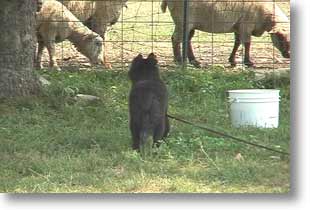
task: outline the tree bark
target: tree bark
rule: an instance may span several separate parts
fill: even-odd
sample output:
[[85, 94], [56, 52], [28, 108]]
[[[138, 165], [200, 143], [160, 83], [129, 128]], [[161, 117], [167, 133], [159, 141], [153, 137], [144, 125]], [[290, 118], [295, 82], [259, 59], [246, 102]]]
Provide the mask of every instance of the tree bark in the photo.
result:
[[1, 0], [0, 3], [0, 75], [0, 98], [8, 98], [33, 95], [39, 93], [40, 88], [39, 81], [33, 70], [33, 61], [35, 53], [36, 40], [35, 31], [35, 22], [36, 0]]

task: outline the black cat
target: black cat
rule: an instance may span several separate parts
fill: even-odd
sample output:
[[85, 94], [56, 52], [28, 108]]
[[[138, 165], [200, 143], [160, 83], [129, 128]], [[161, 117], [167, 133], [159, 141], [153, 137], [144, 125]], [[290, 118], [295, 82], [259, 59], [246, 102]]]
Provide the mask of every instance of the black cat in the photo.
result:
[[168, 103], [168, 95], [166, 86], [160, 77], [159, 73], [158, 62], [155, 55], [152, 52], [145, 60], [141, 54], [133, 59], [129, 72], [129, 77], [132, 83], [132, 86], [129, 97], [129, 108], [130, 120], [129, 124], [132, 136], [133, 144], [133, 149], [138, 150], [146, 144], [148, 137], [152, 137], [154, 144], [159, 145], [159, 141], [168, 135], [169, 129], [169, 123], [167, 115]]

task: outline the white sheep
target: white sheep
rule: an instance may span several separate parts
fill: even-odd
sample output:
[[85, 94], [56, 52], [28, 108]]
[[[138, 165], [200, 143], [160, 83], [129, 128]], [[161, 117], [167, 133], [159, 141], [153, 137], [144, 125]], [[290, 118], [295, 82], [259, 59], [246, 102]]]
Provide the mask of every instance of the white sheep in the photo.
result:
[[67, 39], [72, 42], [79, 52], [80, 52], [88, 58], [89, 58], [91, 64], [97, 64], [102, 63], [101, 55], [102, 53], [102, 47], [103, 39], [96, 33], [92, 31], [85, 26], [63, 5], [59, 2], [54, 0], [48, 0], [43, 2], [41, 10], [36, 14], [37, 20], [38, 48], [37, 56], [36, 60], [36, 64], [38, 68], [42, 68], [41, 63], [42, 53], [45, 46], [49, 53], [50, 60], [49, 65], [52, 68], [60, 69], [59, 68], [56, 61], [55, 54], [55, 43], [61, 42]]
[[[115, 24], [118, 20], [120, 16], [123, 7], [126, 6], [126, 2], [129, 0], [112, 0], [90, 1], [69, 1], [57, 0], [64, 4], [78, 19], [86, 25], [92, 30], [97, 33], [105, 40], [105, 34], [108, 26]], [[108, 62], [106, 58], [106, 50], [104, 50], [103, 55], [103, 59], [104, 63], [107, 68], [111, 68], [111, 66]]]
[[[189, 24], [188, 45], [188, 58], [190, 63], [197, 67], [200, 67], [200, 62], [196, 60], [192, 49], [191, 40], [196, 29], [202, 31], [212, 33], [235, 33], [235, 43], [231, 54], [229, 60], [232, 66], [236, 66], [235, 56], [240, 44], [243, 44], [245, 49], [244, 58], [244, 64], [250, 67], [254, 65], [250, 58], [251, 35], [260, 37], [264, 32], [268, 32], [271, 36], [273, 44], [281, 53], [283, 57], [290, 58], [290, 36], [289, 29], [285, 24], [289, 23], [289, 20], [273, 0], [253, 0], [249, 1], [231, 0], [198, 0], [189, 0], [189, 13], [188, 20]], [[165, 12], [167, 7], [168, 7], [173, 20], [175, 24], [175, 29], [172, 38], [174, 58], [177, 63], [182, 63], [182, 60], [180, 50], [180, 46], [183, 36], [183, 0], [163, 0], [161, 6], [163, 12]]]

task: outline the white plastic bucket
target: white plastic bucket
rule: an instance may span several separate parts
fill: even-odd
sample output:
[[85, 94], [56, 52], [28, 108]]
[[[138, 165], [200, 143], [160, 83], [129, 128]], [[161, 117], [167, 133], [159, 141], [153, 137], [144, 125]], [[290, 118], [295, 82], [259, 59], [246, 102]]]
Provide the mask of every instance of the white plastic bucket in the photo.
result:
[[269, 89], [245, 89], [241, 90], [228, 90], [228, 101], [230, 105], [230, 115], [232, 124], [234, 127], [251, 126], [266, 128], [277, 128], [279, 120], [279, 100], [280, 102], [279, 90]]

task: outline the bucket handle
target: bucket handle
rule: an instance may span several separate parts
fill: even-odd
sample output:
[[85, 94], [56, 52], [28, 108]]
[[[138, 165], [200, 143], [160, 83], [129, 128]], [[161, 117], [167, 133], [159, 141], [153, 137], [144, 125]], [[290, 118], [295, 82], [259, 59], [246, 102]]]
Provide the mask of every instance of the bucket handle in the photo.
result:
[[232, 98], [234, 99], [229, 99], [228, 102], [231, 106], [232, 103], [238, 103], [241, 101], [237, 98]]
[[231, 117], [231, 112], [227, 110], [230, 110], [231, 109], [231, 105], [234, 103], [238, 103], [239, 102], [238, 98], [235, 98], [227, 100], [227, 103], [226, 110], [229, 114], [229, 117]]

